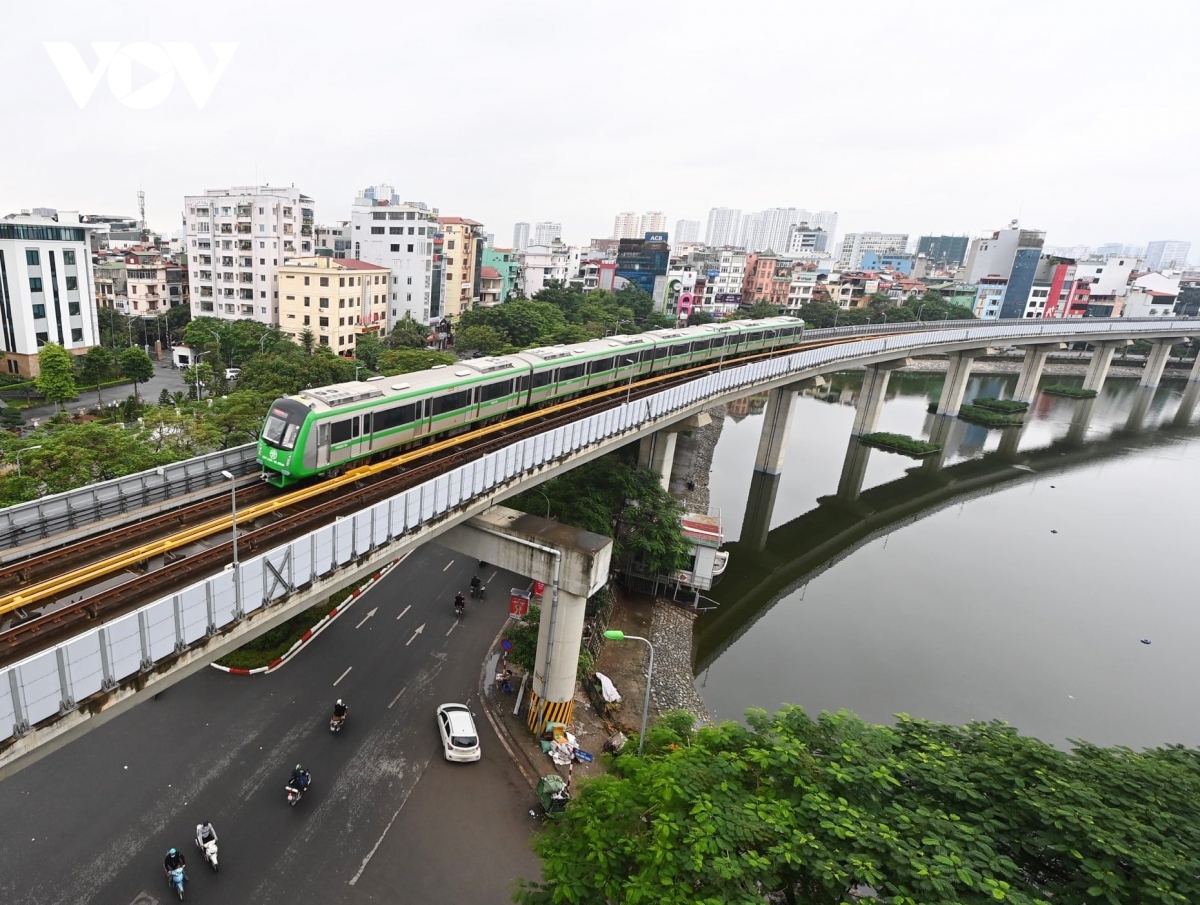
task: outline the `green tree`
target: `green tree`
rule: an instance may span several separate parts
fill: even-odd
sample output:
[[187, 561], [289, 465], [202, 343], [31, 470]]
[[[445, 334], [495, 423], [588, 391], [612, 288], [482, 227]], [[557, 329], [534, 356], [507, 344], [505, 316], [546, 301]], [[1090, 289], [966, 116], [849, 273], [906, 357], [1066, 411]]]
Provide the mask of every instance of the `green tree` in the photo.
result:
[[356, 360], [372, 371], [376, 371], [380, 355], [382, 355], [386, 348], [375, 332], [366, 332], [359, 335], [356, 340], [355, 355]]
[[39, 366], [40, 372], [35, 382], [38, 390], [48, 401], [56, 403], [61, 411], [65, 402], [77, 396], [73, 359], [70, 353], [60, 345], [53, 343], [46, 343], [39, 352]]
[[715, 319], [712, 314], [702, 309], [693, 309], [688, 318], [688, 326], [695, 326], [713, 323]]
[[[0, 429], [12, 432], [16, 432], [24, 426], [25, 420], [23, 415], [19, 410], [0, 404]], [[0, 501], [0, 506], [7, 505]]]
[[776, 306], [772, 305], [761, 299], [748, 308], [740, 312], [741, 316], [753, 319], [760, 319], [779, 316], [781, 310]]
[[102, 397], [100, 391], [100, 384], [113, 376], [114, 357], [111, 350], [103, 346], [94, 346], [89, 348], [81, 363], [81, 379], [85, 385], [94, 386], [97, 392], [98, 406], [102, 405]]
[[423, 325], [406, 315], [407, 316], [396, 323], [386, 338], [386, 345], [392, 349], [410, 348], [415, 349], [423, 349], [431, 329]]
[[160, 392], [158, 400], [158, 405], [161, 407], [168, 407], [173, 405], [173, 398], [171, 392], [168, 388], [163, 387]]
[[515, 898], [526, 905], [566, 902], [751, 903], [774, 901], [828, 905], [854, 901], [946, 905], [1044, 905], [1051, 902], [1180, 903], [1200, 900], [1200, 750], [1175, 747], [1138, 752], [1080, 744], [1071, 752], [1061, 751], [998, 722], [953, 726], [900, 717], [896, 726], [873, 726], [846, 712], [810, 718], [796, 706], [771, 715], [748, 710], [745, 725], [729, 722], [696, 730], [687, 714], [671, 714], [647, 734], [647, 756], [618, 755], [612, 775], [583, 784], [563, 818], [549, 825], [534, 845], [542, 859], [543, 883], [523, 883]]
[[500, 352], [507, 344], [505, 335], [495, 328], [488, 326], [474, 326], [460, 329], [456, 338], [455, 348], [461, 353], [476, 350], [488, 355]]
[[454, 354], [432, 350], [394, 349], [383, 353], [380, 357], [378, 370], [383, 374], [388, 376], [428, 369], [435, 365], [446, 365], [453, 364], [457, 360]]
[[316, 345], [316, 338], [311, 328], [305, 326], [300, 335], [300, 344], [305, 354], [310, 356], [314, 353]]
[[154, 370], [152, 361], [142, 348], [130, 347], [122, 350], [118, 358], [118, 363], [121, 373], [134, 382], [134, 397], [138, 399], [138, 384], [147, 381], [153, 376]]

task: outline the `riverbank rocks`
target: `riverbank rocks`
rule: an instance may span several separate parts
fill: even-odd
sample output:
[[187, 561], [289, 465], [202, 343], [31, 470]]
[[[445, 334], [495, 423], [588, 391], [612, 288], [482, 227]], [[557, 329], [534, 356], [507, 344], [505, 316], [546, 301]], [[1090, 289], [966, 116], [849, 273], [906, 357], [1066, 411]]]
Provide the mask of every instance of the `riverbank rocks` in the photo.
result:
[[687, 510], [693, 512], [708, 513], [710, 501], [709, 490], [709, 479], [713, 456], [723, 428], [725, 413], [725, 405], [718, 405], [706, 410], [712, 420], [710, 424], [702, 428], [680, 434], [677, 440], [670, 489], [671, 494], [681, 501]]
[[[651, 637], [655, 650], [654, 672], [651, 683], [652, 717], [673, 710], [684, 710], [693, 714], [699, 723], [711, 723], [711, 716], [695, 687], [691, 658], [693, 622], [697, 614], [660, 600], [654, 606]], [[648, 650], [645, 663], [648, 667]]]

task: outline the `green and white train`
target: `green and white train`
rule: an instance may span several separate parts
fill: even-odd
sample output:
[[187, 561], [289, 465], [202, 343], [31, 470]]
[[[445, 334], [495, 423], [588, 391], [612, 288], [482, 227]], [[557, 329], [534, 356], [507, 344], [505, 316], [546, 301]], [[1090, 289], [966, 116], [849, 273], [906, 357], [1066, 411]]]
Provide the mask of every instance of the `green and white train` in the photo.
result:
[[691, 365], [720, 360], [752, 352], [789, 348], [802, 342], [803, 321], [789, 316], [613, 336], [577, 344], [537, 348], [503, 356], [477, 358], [408, 374], [338, 384], [280, 398], [272, 405], [258, 442], [258, 457], [266, 481], [282, 488], [384, 454], [550, 402], [563, 400], [593, 390]]

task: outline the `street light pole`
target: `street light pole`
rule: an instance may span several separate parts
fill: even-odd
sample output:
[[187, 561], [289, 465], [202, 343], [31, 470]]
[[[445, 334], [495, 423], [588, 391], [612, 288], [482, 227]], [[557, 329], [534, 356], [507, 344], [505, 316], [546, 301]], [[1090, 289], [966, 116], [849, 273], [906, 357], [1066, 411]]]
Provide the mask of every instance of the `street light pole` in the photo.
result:
[[241, 600], [240, 571], [238, 553], [238, 538], [236, 492], [236, 480], [231, 472], [224, 469], [220, 474], [231, 482], [232, 544], [232, 563], [234, 575], [235, 604], [236, 612], [239, 618], [243, 613]]
[[619, 630], [607, 630], [604, 634], [607, 639], [617, 641], [628, 639], [642, 641], [650, 648], [650, 657], [642, 715], [641, 732], [639, 739], [638, 755], [642, 756], [645, 740], [654, 661], [654, 646], [648, 639], [638, 636], [628, 635]]
[[366, 367], [362, 365], [356, 365], [355, 368], [355, 381], [358, 381], [358, 377], [359, 371]]
[[18, 475], [18, 479], [22, 477], [20, 457], [23, 452], [28, 452], [33, 450], [42, 449], [43, 445], [35, 445], [16, 450], [16, 459]]

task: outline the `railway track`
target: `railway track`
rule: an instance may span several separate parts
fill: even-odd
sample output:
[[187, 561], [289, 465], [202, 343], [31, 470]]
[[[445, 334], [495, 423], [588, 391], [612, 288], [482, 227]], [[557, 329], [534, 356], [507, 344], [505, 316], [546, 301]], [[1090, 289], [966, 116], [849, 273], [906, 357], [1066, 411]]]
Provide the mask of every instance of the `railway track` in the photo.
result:
[[[68, 550], [98, 546], [94, 540], [9, 567], [15, 575], [26, 569], [26, 586], [0, 597], [0, 618], [18, 611], [54, 608], [0, 630], [0, 666], [77, 632], [89, 624], [127, 612], [151, 596], [162, 597], [221, 569], [231, 558], [231, 541], [210, 539], [232, 530], [224, 496], [204, 502], [208, 516], [218, 509], [222, 514], [170, 531], [170, 521], [185, 510], [140, 523], [101, 539], [105, 550], [121, 552], [81, 565], [71, 561]], [[396, 495], [466, 461], [473, 460], [520, 439], [569, 424], [581, 418], [660, 391], [718, 369], [769, 356], [771, 352], [752, 355], [642, 379], [520, 415], [347, 471], [342, 475], [281, 494], [267, 486], [238, 511], [239, 552], [246, 556], [282, 544], [338, 517]], [[803, 344], [788, 352], [858, 340], [854, 337]], [[63, 563], [76, 566], [63, 574], [53, 574]], [[150, 569], [155, 560], [161, 560], [161, 567]], [[153, 531], [163, 536], [147, 541]]]

